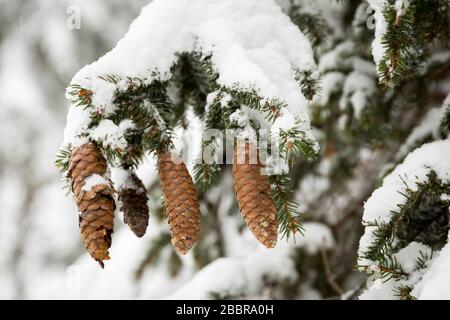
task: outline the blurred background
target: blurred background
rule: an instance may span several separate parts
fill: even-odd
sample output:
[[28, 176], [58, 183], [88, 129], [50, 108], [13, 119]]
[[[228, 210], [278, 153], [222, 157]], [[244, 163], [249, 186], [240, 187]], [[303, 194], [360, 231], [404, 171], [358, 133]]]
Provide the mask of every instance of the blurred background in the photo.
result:
[[[83, 66], [96, 60], [100, 56], [112, 48], [125, 33], [129, 25], [147, 1], [142, 0], [122, 1], [91, 1], [1, 0], [0, 5], [0, 235], [0, 298], [63, 298], [75, 294], [82, 277], [89, 273], [81, 274], [76, 265], [80, 263], [78, 259], [84, 252], [77, 226], [76, 208], [70, 196], [65, 197], [59, 175], [53, 164], [55, 153], [61, 143], [68, 105], [64, 96], [65, 88], [74, 74]], [[92, 275], [102, 272], [92, 264]], [[132, 297], [125, 290], [121, 297]], [[76, 17], [78, 9], [81, 13], [81, 20]], [[79, 30], [76, 22], [81, 22]]]
[[[110, 260], [103, 271], [85, 252], [79, 233], [77, 210], [71, 195], [65, 197], [59, 173], [54, 166], [55, 154], [61, 144], [68, 104], [65, 98], [65, 88], [75, 73], [85, 65], [94, 61], [115, 46], [147, 0], [59, 0], [0, 0], [0, 299], [68, 299], [253, 298], [263, 299], [278, 298], [307, 299], [337, 298], [354, 299], [366, 285], [366, 276], [354, 270], [359, 240], [362, 233], [361, 218], [363, 204], [380, 182], [381, 177], [404, 158], [406, 154], [430, 135], [438, 120], [432, 114], [442, 102], [449, 84], [448, 73], [434, 75], [442, 80], [438, 86], [429, 78], [425, 80], [430, 90], [416, 97], [425, 86], [423, 80], [408, 83], [399, 90], [384, 92], [377, 86], [376, 71], [370, 51], [372, 32], [367, 26], [368, 4], [360, 0], [336, 1], [328, 0], [304, 1], [305, 6], [295, 6], [293, 1], [279, 0], [280, 4], [299, 27], [315, 26], [304, 31], [312, 42], [322, 77], [322, 94], [312, 102], [312, 119], [321, 148], [321, 160], [312, 163], [300, 158], [292, 174], [296, 199], [302, 206], [305, 236], [280, 240], [276, 250], [266, 250], [256, 242], [245, 227], [234, 199], [230, 172], [226, 170], [219, 186], [200, 196], [203, 216], [201, 239], [191, 254], [181, 257], [170, 246], [168, 228], [161, 214], [160, 190], [155, 178], [153, 160], [149, 159], [137, 172], [148, 188], [151, 199], [151, 220], [146, 236], [138, 240], [123, 224], [121, 213], [117, 215]], [[402, 149], [398, 148], [424, 119], [429, 122]], [[443, 64], [450, 60], [447, 56], [436, 62]], [[199, 130], [192, 123], [189, 130]]]
[[[113, 240], [112, 259], [103, 271], [86, 254], [79, 235], [77, 211], [71, 196], [65, 196], [57, 169], [53, 165], [56, 152], [61, 144], [68, 104], [65, 98], [65, 88], [75, 73], [85, 65], [94, 61], [115, 46], [147, 0], [114, 1], [94, 0], [51, 1], [41, 0], [0, 0], [0, 252], [0, 299], [102, 298], [149, 298], [186, 297], [242, 296], [248, 294], [248, 282], [254, 287], [251, 291], [255, 297], [270, 297], [270, 293], [264, 293], [262, 279], [271, 268], [276, 271], [273, 281], [278, 279], [290, 283], [298, 278], [293, 262], [288, 257], [291, 253], [287, 241], [269, 257], [243, 227], [242, 222], [231, 192], [226, 198], [216, 192], [203, 205], [216, 212], [221, 205], [223, 212], [233, 211], [232, 217], [222, 219], [229, 239], [226, 248], [214, 249], [212, 253], [203, 252], [204, 258], [179, 257], [170, 249], [168, 231], [165, 225], [155, 221], [150, 223], [149, 231], [143, 239], [135, 239], [122, 223], [118, 214]], [[307, 246], [310, 252], [316, 251], [323, 235], [327, 246], [331, 245], [332, 237], [328, 229], [317, 224], [309, 226], [316, 229], [317, 239]], [[274, 260], [264, 270], [254, 271], [255, 280], [246, 280], [245, 268], [255, 268], [260, 260]], [[217, 258], [225, 255], [233, 258], [216, 261], [211, 270], [189, 283], [198, 270]], [[154, 180], [152, 163], [139, 175], [150, 188]], [[249, 258], [245, 267], [236, 262], [242, 257], [247, 257], [258, 248], [256, 255]], [[214, 246], [217, 239], [206, 239], [205, 246]], [[304, 239], [294, 245], [307, 247]], [[197, 295], [191, 295], [194, 287], [199, 287]], [[225, 181], [231, 189], [231, 178]], [[312, 297], [319, 296], [312, 291]]]

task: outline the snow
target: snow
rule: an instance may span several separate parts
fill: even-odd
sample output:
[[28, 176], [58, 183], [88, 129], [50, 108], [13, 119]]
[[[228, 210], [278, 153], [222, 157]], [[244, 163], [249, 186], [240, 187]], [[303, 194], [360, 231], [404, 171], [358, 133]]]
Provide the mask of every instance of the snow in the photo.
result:
[[[376, 21], [375, 30], [375, 37], [372, 43], [372, 53], [375, 62], [378, 67], [386, 53], [386, 48], [383, 44], [383, 38], [387, 31], [387, 23], [384, 17], [383, 12], [383, 8], [387, 5], [392, 5], [386, 0], [367, 0], [369, 4], [375, 11], [374, 16]], [[403, 15], [409, 6], [411, 0], [395, 0], [394, 7], [397, 13], [397, 17]]]
[[320, 197], [329, 189], [330, 185], [329, 178], [325, 176], [312, 174], [308, 174], [302, 179], [298, 190], [295, 195], [295, 198], [302, 208], [302, 209], [306, 211], [309, 205], [315, 202]]
[[372, 195], [364, 206], [363, 222], [367, 223], [376, 221], [380, 223], [389, 221], [392, 213], [398, 210], [397, 204], [402, 204], [407, 200], [399, 193], [406, 193], [406, 187], [413, 191], [417, 189], [417, 183], [424, 182], [427, 180], [427, 175], [432, 169], [436, 172], [439, 179], [446, 183], [450, 183], [450, 163], [441, 160], [450, 158], [450, 139], [439, 141], [426, 144], [410, 153], [406, 158], [403, 163], [396, 167], [394, 171], [384, 178], [382, 186], [374, 191]]
[[[443, 124], [446, 116], [450, 116], [450, 93], [449, 93], [444, 101], [443, 105], [442, 106], [441, 123], [442, 124]], [[446, 91], [447, 92], [448, 88]]]
[[394, 6], [396, 10], [397, 14], [398, 17], [403, 15], [404, 13], [408, 8], [411, 0], [396, 0]]
[[439, 137], [438, 136], [439, 126], [441, 122], [442, 118], [444, 114], [444, 108], [431, 108], [427, 113], [418, 126], [411, 132], [406, 141], [401, 147], [397, 155], [398, 158], [404, 157], [410, 150], [414, 145], [430, 135], [435, 138]]
[[238, 128], [233, 134], [237, 141], [248, 141], [254, 143], [254, 145], [258, 145], [258, 137], [256, 132], [252, 126], [250, 120], [250, 116], [253, 120], [256, 116], [256, 120], [258, 117], [254, 111], [245, 106], [243, 106], [231, 114], [229, 119], [231, 123], [238, 127]]
[[327, 104], [332, 94], [337, 93], [342, 87], [344, 82], [345, 76], [342, 72], [329, 72], [324, 74], [321, 80], [321, 90], [319, 94], [314, 98], [313, 103], [323, 106]]
[[330, 229], [325, 225], [320, 223], [314, 222], [309, 222], [303, 224], [305, 236], [300, 238], [296, 240], [298, 247], [304, 248], [308, 254], [314, 254], [318, 252], [322, 246], [327, 249], [331, 249], [335, 246], [335, 242], [334, 237]]
[[137, 193], [142, 193], [146, 191], [141, 187], [137, 186], [131, 177], [131, 172], [128, 170], [124, 169], [120, 167], [115, 167], [111, 169], [111, 181], [113, 182], [115, 190], [119, 192], [123, 190], [127, 190], [132, 189], [137, 191]]
[[395, 286], [397, 281], [390, 279], [392, 280], [385, 281], [382, 279], [377, 279], [372, 281], [368, 281], [368, 289], [361, 294], [358, 298], [360, 300], [398, 300], [399, 298], [394, 295]]
[[95, 127], [91, 129], [87, 129], [90, 122], [89, 112], [79, 107], [70, 107], [67, 119], [67, 124], [64, 133], [64, 141], [63, 145], [71, 145], [75, 147], [87, 143], [89, 139], [85, 135], [81, 135], [82, 132], [89, 134], [91, 138], [100, 143], [105, 147], [108, 147], [115, 150], [124, 150], [127, 146], [127, 142], [124, 136], [127, 131], [133, 129], [134, 125], [131, 120], [126, 119], [117, 125], [112, 121], [108, 119], [103, 120]]
[[193, 172], [194, 166], [196, 162], [201, 154], [202, 150], [202, 130], [204, 129], [202, 125], [202, 121], [197, 117], [196, 117], [191, 107], [186, 111], [185, 116], [187, 125], [187, 129], [180, 126], [175, 129], [174, 149], [173, 151], [178, 154], [181, 155], [183, 160], [186, 165], [188, 170], [193, 177]]
[[[95, 111], [103, 114], [108, 115], [114, 112], [115, 108], [114, 104], [112, 103], [116, 90], [116, 85], [110, 82], [104, 80], [100, 78], [96, 78], [92, 81], [91, 88], [92, 93], [93, 91], [92, 99], [92, 103], [95, 107]], [[119, 84], [119, 87], [123, 88], [123, 84]]]
[[249, 123], [249, 119], [246, 113], [244, 113], [240, 108], [230, 115], [230, 121], [239, 127], [246, 127]]
[[[449, 262], [448, 255], [446, 247], [437, 253], [433, 252], [431, 248], [423, 244], [416, 242], [412, 242], [398, 252], [394, 256], [399, 265], [408, 275], [401, 280], [401, 283], [395, 280], [388, 280], [387, 288], [394, 290], [401, 285], [405, 286], [412, 287], [411, 295], [418, 299], [445, 299], [450, 296], [450, 291], [448, 286], [450, 278], [441, 271], [448, 270]], [[369, 296], [378, 290], [380, 286], [386, 286], [386, 284], [381, 285], [377, 283], [374, 288], [370, 287], [368, 291]], [[381, 299], [390, 298], [391, 294], [386, 292], [384, 297], [380, 296]], [[436, 281], [435, 275], [439, 273], [439, 281]], [[419, 258], [423, 264], [425, 265], [419, 265]]]
[[446, 109], [450, 108], [450, 93], [449, 93], [444, 101], [442, 107], [444, 108], [448, 108]]
[[[125, 227], [120, 230], [116, 230], [112, 237], [115, 244], [110, 250], [112, 259], [107, 261], [105, 269], [100, 269], [97, 265], [93, 264], [89, 255], [85, 254], [75, 261], [71, 267], [73, 271], [65, 277], [65, 283], [62, 283], [60, 289], [60, 298], [69, 299], [122, 299], [129, 297], [136, 296], [139, 292], [139, 286], [136, 286], [134, 275], [137, 267], [136, 262], [143, 258], [142, 253], [146, 251], [147, 242], [145, 239], [149, 239], [149, 235], [145, 235], [143, 239], [139, 239], [131, 234]], [[72, 281], [73, 285], [68, 285]]]
[[90, 114], [86, 112], [81, 108], [70, 107], [67, 116], [67, 124], [64, 130], [64, 141], [63, 145], [68, 145], [79, 146], [89, 141], [88, 139], [79, 137], [79, 132], [86, 131], [90, 122]]
[[270, 175], [287, 174], [289, 171], [289, 167], [287, 162], [285, 158], [276, 156], [267, 156], [265, 160], [265, 166], [263, 170], [266, 175]]
[[[441, 160], [450, 158], [450, 139], [427, 143], [410, 153], [401, 164], [396, 167], [389, 175], [384, 178], [382, 186], [375, 190], [364, 206], [363, 221], [365, 232], [360, 241], [359, 253], [363, 254], [373, 243], [379, 224], [386, 223], [391, 219], [393, 212], [397, 212], [398, 206], [405, 203], [407, 199], [401, 194], [406, 194], [407, 190], [416, 191], [419, 183], [427, 182], [427, 175], [432, 169], [444, 183], [450, 183], [450, 163]], [[398, 264], [407, 275], [403, 277], [401, 283], [391, 280], [382, 284], [376, 281], [370, 285], [368, 290], [361, 295], [360, 299], [390, 299], [394, 298], [391, 291], [401, 284], [415, 288], [412, 295], [420, 299], [426, 297], [428, 293], [421, 294], [422, 288], [434, 288], [427, 292], [432, 292], [441, 284], [428, 284], [428, 279], [433, 279], [433, 274], [440, 272], [441, 264], [448, 270], [448, 262], [442, 258], [434, 258], [429, 260], [435, 253], [426, 245], [413, 241], [393, 255]], [[370, 266], [374, 263], [360, 256], [357, 263], [362, 266]], [[418, 259], [425, 260], [425, 267], [419, 267]], [[444, 291], [434, 297], [449, 295], [449, 291]], [[445, 282], [447, 278], [440, 275], [441, 279]], [[449, 250], [444, 248], [442, 256], [447, 254], [445, 250]], [[425, 117], [425, 122], [429, 121]]]
[[351, 64], [352, 62], [353, 69], [359, 71], [373, 77], [377, 76], [376, 75], [376, 68], [375, 64], [371, 61], [369, 61], [357, 56], [355, 56], [350, 58]]
[[294, 118], [288, 114], [284, 113], [276, 119], [270, 129], [272, 136], [274, 140], [278, 139], [278, 134], [281, 129], [286, 132], [294, 128], [298, 129], [302, 133], [302, 137], [295, 137], [299, 139], [304, 139], [308, 141], [312, 142], [312, 147], [315, 153], [319, 152], [320, 147], [318, 143], [314, 138], [313, 134], [310, 128], [309, 120], [305, 120], [306, 118], [306, 114], [303, 118]]
[[368, 99], [372, 96], [375, 91], [376, 87], [375, 80], [371, 77], [366, 74], [359, 71], [353, 71], [346, 77], [343, 89], [343, 94], [339, 103], [341, 109], [344, 110], [350, 103], [354, 111], [356, 118], [359, 118], [363, 110], [367, 104]]
[[432, 255], [432, 249], [424, 244], [413, 241], [394, 255], [398, 263], [402, 268], [405, 273], [411, 273], [417, 269], [417, 260], [422, 255], [427, 257]]
[[193, 300], [210, 299], [212, 293], [226, 293], [232, 295], [237, 295], [241, 294], [245, 291], [247, 284], [245, 272], [243, 266], [238, 260], [227, 258], [222, 258], [216, 260], [198, 272], [192, 280], [172, 295], [166, 298], [169, 299], [179, 300], [186, 299]]
[[366, 104], [367, 97], [365, 93], [362, 91], [355, 91], [351, 96], [350, 101], [353, 107], [355, 115], [356, 118], [360, 118], [362, 112]]
[[124, 150], [127, 146], [127, 142], [124, 136], [127, 130], [134, 128], [134, 126], [131, 120], [126, 120], [122, 121], [118, 126], [112, 121], [108, 119], [100, 121], [99, 125], [90, 130], [89, 129], [90, 135], [95, 141], [101, 142], [104, 148], [108, 147], [114, 150]]
[[[170, 80], [170, 69], [177, 59], [177, 54], [184, 52], [201, 51], [205, 54], [212, 54], [213, 68], [219, 73], [218, 84], [230, 88], [237, 86], [242, 89], [256, 89], [264, 99], [280, 98], [288, 105], [282, 112], [285, 117], [292, 117], [299, 120], [306, 135], [311, 136], [306, 100], [298, 88], [298, 84], [295, 78], [295, 71], [315, 71], [315, 64], [312, 49], [307, 39], [282, 11], [280, 7], [272, 0], [261, 1], [255, 0], [242, 1], [236, 0], [156, 0], [145, 7], [138, 18], [133, 22], [126, 36], [119, 42], [115, 48], [95, 62], [85, 67], [78, 72], [71, 82], [93, 92], [92, 102], [94, 109], [108, 114], [114, 110], [112, 102], [115, 92], [123, 90], [123, 85], [116, 85], [98, 78], [105, 75], [114, 75], [121, 78], [136, 77], [148, 82], [155, 80]], [[71, 112], [65, 142], [71, 142], [77, 134], [85, 129], [87, 116]], [[95, 138], [104, 138], [104, 130], [100, 130], [100, 134], [93, 132]], [[123, 141], [115, 138], [117, 145], [123, 147]], [[116, 128], [108, 124], [108, 128], [116, 132]], [[79, 115], [79, 119], [72, 119]]]
[[450, 242], [448, 242], [443, 249], [439, 252], [437, 257], [434, 258], [428, 270], [421, 280], [415, 287], [412, 294], [419, 299], [424, 300], [446, 300], [450, 299], [450, 276], [448, 272], [450, 265]]
[[[432, 54], [425, 63], [424, 67], [421, 71], [422, 74], [427, 74], [432, 68], [445, 63], [450, 59], [450, 53], [449, 49], [444, 51], [440, 51]], [[448, 86], [445, 88], [448, 89]]]
[[[369, 247], [373, 242], [375, 238], [374, 233], [378, 230], [378, 226], [374, 226], [366, 225], [364, 234], [361, 236], [360, 240], [358, 253], [361, 254], [365, 252], [365, 249]], [[358, 258], [358, 265], [365, 266], [371, 266], [373, 263], [373, 261], [364, 258], [360, 256]]]
[[[7, 0], [0, 3], [1, 34], [0, 39], [0, 177], [0, 231], [2, 235], [0, 246], [2, 253], [0, 260], [0, 297], [7, 299], [38, 299], [59, 298], [58, 291], [60, 284], [64, 287], [67, 276], [65, 267], [74, 261], [84, 250], [80, 238], [76, 205], [71, 197], [66, 197], [61, 185], [60, 178], [53, 164], [56, 151], [61, 143], [67, 109], [63, 90], [75, 72], [102, 50], [112, 46], [125, 31], [131, 20], [138, 12], [137, 8], [149, 0], [130, 0], [117, 11], [121, 1], [81, 0], [50, 2], [34, 0]], [[70, 30], [66, 26], [68, 4], [78, 6], [82, 11], [82, 30]]]
[[[144, 298], [158, 299], [172, 294], [194, 277], [196, 270], [192, 256], [184, 257], [181, 273], [176, 277], [169, 275], [167, 258], [172, 251], [168, 242], [156, 264], [148, 267], [141, 280], [136, 280], [133, 275], [151, 244], [152, 237], [168, 229], [165, 222], [151, 220], [151, 230], [144, 239], [136, 239], [117, 217], [116, 229], [113, 235], [112, 260], [107, 262], [106, 270], [101, 270], [84, 251], [80, 238], [75, 204], [70, 197], [64, 197], [55, 169], [52, 165], [54, 153], [60, 143], [65, 106], [62, 87], [80, 67], [97, 56], [99, 51], [114, 47], [118, 37], [123, 35], [130, 20], [138, 11], [128, 9], [139, 7], [144, 1], [130, 1], [70, 0], [70, 4], [78, 5], [82, 12], [82, 30], [68, 30], [65, 26], [68, 1], [50, 2], [36, 0], [0, 1], [4, 5], [0, 11], [5, 24], [0, 42], [0, 162], [0, 227], [2, 255], [0, 259], [0, 298], [46, 299], [51, 298]], [[235, 202], [231, 176], [228, 171], [221, 180], [221, 185], [204, 195], [211, 204], [219, 204], [221, 230], [227, 234], [224, 239], [226, 256], [233, 258], [225, 272], [244, 271], [245, 280], [251, 282], [250, 292], [261, 287], [260, 275], [266, 275], [276, 281], [284, 278], [288, 282], [300, 277], [299, 289], [302, 295], [295, 298], [322, 298], [315, 281], [323, 274], [321, 266], [307, 270], [306, 274], [296, 275], [287, 255], [293, 251], [280, 247], [280, 252], [259, 250], [259, 245], [245, 228], [241, 230], [243, 223], [238, 211], [234, 210]], [[440, 253], [436, 253], [428, 266], [429, 270], [415, 287], [413, 294], [420, 299], [448, 298], [449, 244]], [[129, 82], [123, 80], [115, 86], [94, 76], [91, 80], [94, 93], [92, 97], [96, 111], [107, 114], [115, 110], [111, 100], [116, 90], [125, 91]], [[90, 115], [81, 108], [70, 108], [65, 140], [76, 146], [88, 141], [76, 135], [81, 131], [86, 132]], [[322, 225], [312, 226], [306, 224], [306, 238], [297, 237], [298, 248], [290, 241], [289, 247], [317, 252], [320, 247], [322, 231], [332, 239], [332, 232]], [[331, 64], [330, 69], [353, 69], [373, 77], [373, 64], [353, 56], [343, 59], [346, 52]], [[321, 172], [305, 178], [312, 183], [302, 187], [309, 202], [326, 191], [327, 181]], [[151, 186], [158, 180], [154, 157], [147, 156], [136, 172], [146, 185]], [[378, 281], [365, 293], [365, 297], [397, 298], [391, 292], [397, 285], [393, 280], [385, 285]], [[340, 25], [341, 14], [345, 9], [323, 11], [324, 19], [332, 25], [330, 32], [341, 38], [346, 34]], [[322, 81], [324, 105], [331, 93], [342, 89], [345, 79], [336, 74]], [[176, 136], [189, 141], [188, 152], [201, 130], [191, 130], [192, 119], [188, 117], [189, 127], [187, 131], [176, 127]], [[433, 124], [425, 120], [412, 132], [411, 141], [431, 132]], [[128, 186], [128, 173], [112, 169], [112, 179], [115, 185]], [[425, 69], [448, 60], [448, 52], [441, 52], [431, 57]], [[410, 253], [401, 251], [396, 256], [403, 266], [412, 265], [413, 249]], [[21, 216], [27, 204], [26, 187], [31, 187], [33, 199], [28, 217]], [[448, 80], [443, 79], [434, 86], [439, 97], [450, 88]], [[319, 5], [325, 7], [343, 7], [341, 2], [322, 0]], [[366, 227], [365, 239], [371, 241], [374, 228]], [[344, 289], [359, 287], [359, 282], [351, 285], [341, 278]], [[432, 109], [426, 119], [436, 119], [438, 109]], [[333, 198], [337, 190], [330, 190], [321, 199]], [[226, 105], [231, 97], [224, 95], [220, 104]], [[231, 278], [227, 275], [213, 274], [212, 278]], [[125, 123], [121, 127], [123, 133], [132, 128]], [[159, 209], [158, 200], [148, 204]], [[257, 272], [246, 276], [250, 267]], [[236, 259], [240, 267], [232, 268]], [[330, 215], [336, 215], [336, 210], [329, 210]], [[259, 292], [254, 298], [265, 297]], [[223, 184], [224, 180], [231, 180], [229, 185]], [[376, 265], [371, 265], [372, 271], [377, 271]], [[442, 195], [443, 199], [449, 200], [449, 195]], [[280, 0], [289, 5], [290, 0]], [[398, 191], [393, 187], [392, 194]], [[207, 235], [214, 237], [216, 232]]]
[[109, 181], [105, 179], [105, 178], [98, 174], [92, 174], [84, 180], [84, 184], [82, 188], [82, 191], [89, 192], [96, 186], [101, 185], [110, 185]]
[[382, 12], [383, 8], [388, 2], [385, 0], [367, 0], [370, 5], [375, 11], [374, 16], [376, 21], [375, 32], [375, 37], [372, 43], [372, 54], [377, 67], [385, 55], [386, 49], [383, 45], [382, 39], [387, 30], [387, 22], [386, 22]]
[[166, 298], [171, 299], [206, 299], [211, 298], [210, 294], [216, 292], [227, 293], [233, 295], [245, 294], [249, 295], [256, 294], [261, 291], [266, 281], [270, 281], [288, 283], [295, 281], [299, 276], [295, 268], [294, 262], [291, 258], [294, 249], [302, 247], [309, 256], [318, 252], [322, 246], [326, 249], [330, 249], [334, 247], [335, 241], [330, 229], [326, 226], [319, 223], [311, 222], [304, 224], [305, 232], [305, 236], [297, 239], [295, 244], [292, 239], [289, 242], [281, 240], [274, 250], [268, 250], [259, 246], [257, 249], [247, 253], [243, 256], [236, 256], [217, 259], [201, 270], [188, 282], [173, 294]]
[[347, 77], [345, 81], [344, 88], [344, 95], [347, 95], [354, 92], [358, 90], [362, 91], [366, 91], [369, 95], [370, 94], [374, 91], [376, 85], [374, 79], [359, 71], [352, 71]]
[[323, 73], [327, 71], [333, 71], [338, 67], [342, 65], [343, 61], [350, 55], [354, 52], [355, 48], [353, 41], [348, 40], [337, 45], [333, 50], [326, 53], [320, 58], [318, 69]]

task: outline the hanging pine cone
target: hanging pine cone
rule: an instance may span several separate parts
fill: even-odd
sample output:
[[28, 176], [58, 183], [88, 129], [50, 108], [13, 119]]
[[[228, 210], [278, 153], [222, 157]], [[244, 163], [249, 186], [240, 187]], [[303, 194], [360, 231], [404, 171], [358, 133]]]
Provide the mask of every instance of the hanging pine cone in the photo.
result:
[[137, 237], [142, 237], [145, 233], [148, 225], [149, 215], [149, 209], [147, 204], [148, 198], [145, 186], [135, 173], [131, 172], [128, 178], [127, 184], [119, 192], [119, 200], [121, 204], [120, 210], [124, 213], [124, 221]]
[[[267, 175], [262, 175], [261, 170], [263, 167], [260, 162], [258, 156], [255, 157], [256, 163], [251, 165], [250, 154], [256, 155], [257, 149], [252, 143], [246, 142], [245, 145], [241, 144], [237, 144], [234, 149], [233, 166], [234, 185], [236, 196], [241, 213], [254, 236], [265, 246], [269, 248], [275, 247], [277, 239], [277, 222], [276, 209], [272, 194], [270, 187], [270, 183]], [[242, 153], [238, 156], [238, 152]]]
[[86, 248], [92, 257], [99, 263], [102, 268], [104, 267], [103, 261], [110, 259], [108, 250], [111, 244], [111, 235], [113, 231], [115, 204], [113, 197], [113, 190], [108, 181], [104, 178], [107, 168], [106, 162], [98, 146], [93, 143], [88, 143], [74, 149], [70, 158], [70, 165], [68, 174], [75, 197], [79, 212], [79, 224], [83, 240]]
[[191, 177], [184, 163], [179, 158], [175, 163], [172, 159], [172, 155], [176, 160], [175, 156], [168, 152], [159, 153], [158, 165], [162, 191], [164, 196], [165, 206], [171, 233], [171, 241], [176, 250], [181, 254], [185, 254], [190, 250], [197, 239], [200, 228], [200, 210], [196, 190]]

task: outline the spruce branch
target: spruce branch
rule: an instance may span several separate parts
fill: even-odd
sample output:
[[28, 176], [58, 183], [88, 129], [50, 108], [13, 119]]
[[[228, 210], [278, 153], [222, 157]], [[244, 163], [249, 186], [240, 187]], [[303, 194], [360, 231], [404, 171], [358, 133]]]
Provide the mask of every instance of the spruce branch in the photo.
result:
[[301, 31], [305, 34], [310, 41], [313, 48], [318, 49], [324, 46], [327, 42], [330, 29], [326, 21], [320, 13], [321, 12], [314, 13], [305, 11], [302, 6], [297, 4], [292, 3], [289, 9], [288, 15], [289, 15], [293, 23], [297, 25]]
[[[403, 203], [398, 205], [398, 211], [393, 211], [391, 218], [388, 222], [378, 223], [366, 223], [367, 227], [377, 227], [372, 233], [373, 239], [368, 247], [359, 256], [366, 260], [372, 261], [374, 265], [359, 265], [359, 269], [386, 281], [393, 279], [400, 283], [396, 292], [403, 297], [408, 297], [408, 292], [404, 287], [404, 280], [408, 280], [410, 276], [398, 262], [395, 254], [413, 242], [418, 242], [426, 245], [433, 250], [439, 250], [448, 242], [449, 218], [449, 203], [442, 200], [441, 196], [450, 192], [450, 186], [439, 179], [435, 171], [430, 170], [426, 181], [417, 183], [417, 190], [411, 190], [406, 183], [406, 193], [401, 193], [407, 200]], [[432, 254], [425, 254], [421, 250], [416, 258], [416, 270], [426, 268], [428, 262], [432, 258]]]
[[61, 182], [62, 180], [62, 189], [65, 190], [66, 196], [70, 193], [71, 190], [70, 181], [67, 175], [70, 165], [70, 157], [74, 148], [71, 144], [66, 144], [61, 147], [58, 151], [56, 155], [55, 161], [55, 165], [59, 170], [62, 175]]
[[275, 175], [270, 177], [271, 187], [277, 210], [279, 231], [283, 237], [289, 238], [291, 234], [294, 238], [297, 233], [303, 234], [303, 228], [300, 222], [299, 208], [297, 203], [291, 199], [291, 178], [287, 175]]
[[317, 154], [314, 148], [314, 143], [305, 138], [304, 132], [299, 129], [295, 127], [286, 131], [282, 129], [279, 131], [280, 145], [280, 156], [287, 160], [287, 161], [290, 166], [294, 165], [301, 153], [304, 157], [311, 160], [316, 159]]
[[[440, 134], [442, 138], [444, 138], [448, 136], [450, 132], [450, 100], [448, 104], [448, 105], [443, 107], [445, 108], [444, 115], [441, 121], [440, 128]], [[450, 98], [450, 93], [449, 96]]]
[[312, 71], [306, 70], [308, 71], [300, 71], [296, 70], [295, 73], [296, 80], [297, 80], [300, 86], [302, 92], [306, 99], [310, 101], [313, 99], [316, 94], [320, 89], [320, 85], [318, 76]]
[[381, 83], [388, 87], [393, 87], [399, 85], [401, 81], [411, 79], [419, 75], [421, 71], [427, 55], [430, 51], [430, 46], [435, 44], [438, 40], [445, 47], [449, 46], [450, 22], [450, 16], [449, 12], [450, 0], [444, 0], [436, 1], [416, 0], [410, 2], [408, 6], [402, 10], [398, 11], [394, 1], [387, 1], [384, 6], [382, 12], [387, 25], [387, 29], [382, 38], [382, 44], [385, 50], [385, 54], [378, 66]]

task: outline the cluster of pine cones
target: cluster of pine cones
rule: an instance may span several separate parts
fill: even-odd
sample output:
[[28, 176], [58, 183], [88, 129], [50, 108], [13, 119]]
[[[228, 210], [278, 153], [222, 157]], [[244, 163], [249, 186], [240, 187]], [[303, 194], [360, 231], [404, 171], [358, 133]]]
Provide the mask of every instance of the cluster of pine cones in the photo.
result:
[[[114, 215], [116, 207], [114, 197], [116, 192], [106, 177], [107, 169], [107, 164], [100, 149], [95, 143], [91, 142], [75, 148], [71, 154], [68, 175], [79, 213], [79, 225], [82, 237], [86, 248], [92, 257], [103, 267], [103, 261], [110, 259], [109, 252], [114, 224]], [[162, 192], [164, 197], [164, 202], [171, 233], [171, 241], [175, 249], [181, 254], [186, 254], [192, 247], [197, 240], [200, 228], [200, 211], [198, 197], [194, 184], [185, 164], [176, 155], [169, 152], [163, 152], [158, 155], [158, 167]], [[276, 245], [277, 237], [277, 223], [276, 210], [270, 187], [268, 176], [261, 174], [262, 166], [258, 158], [257, 164], [249, 164], [250, 153], [256, 151], [256, 147], [249, 142], [236, 146], [233, 164], [234, 185], [236, 196], [240, 210], [250, 230], [259, 241], [268, 248], [272, 248]], [[133, 187], [119, 190], [118, 195], [121, 205], [120, 209], [124, 215], [124, 221], [137, 236], [141, 237], [145, 234], [148, 224], [149, 215], [147, 194], [145, 186], [136, 175], [131, 175]], [[99, 175], [101, 183], [93, 186], [88, 185], [87, 179], [94, 175]], [[245, 151], [245, 161], [237, 162], [237, 148]]]

